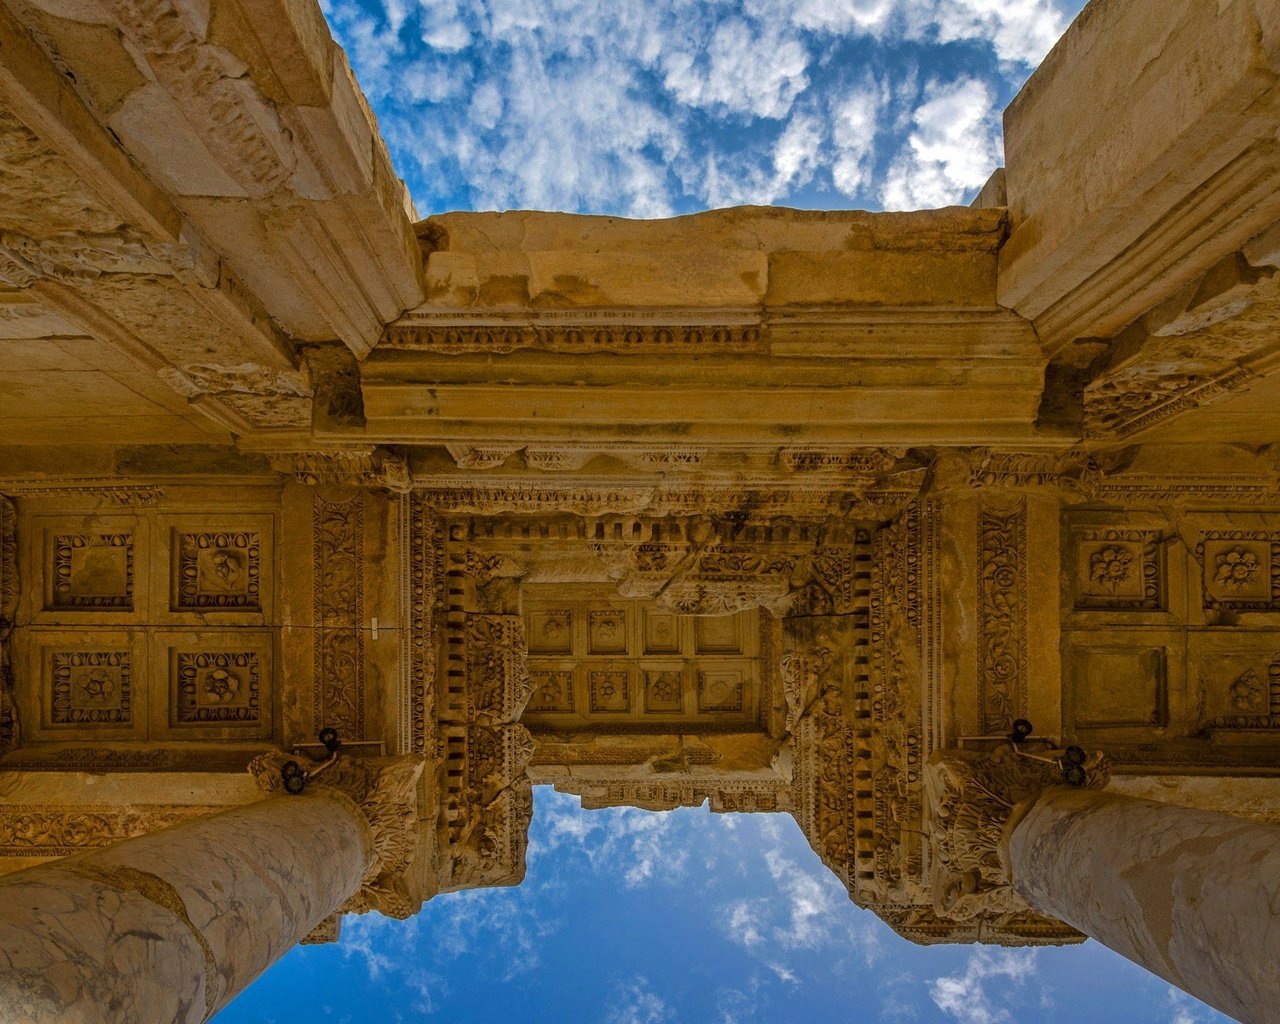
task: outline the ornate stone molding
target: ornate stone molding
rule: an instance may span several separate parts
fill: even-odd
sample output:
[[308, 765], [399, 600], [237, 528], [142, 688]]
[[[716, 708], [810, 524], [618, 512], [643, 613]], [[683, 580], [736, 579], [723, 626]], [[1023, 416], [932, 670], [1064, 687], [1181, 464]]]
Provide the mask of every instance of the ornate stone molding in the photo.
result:
[[1154, 370], [1105, 380], [1088, 388], [1084, 400], [1086, 427], [1090, 435], [1123, 438], [1144, 430], [1164, 420], [1201, 406], [1247, 386], [1254, 377], [1253, 372], [1245, 367], [1236, 366], [1215, 374], [1187, 373], [1163, 373]]
[[[962, 921], [978, 919], [1003, 920], [1031, 913], [1025, 901], [1016, 893], [1000, 853], [1001, 842], [1019, 804], [1031, 800], [1046, 789], [1064, 784], [1059, 766], [1018, 754], [1010, 743], [989, 752], [947, 751], [936, 754], [925, 767], [924, 830], [930, 840], [928, 848], [929, 878], [935, 912], [944, 919]], [[1095, 753], [1085, 765], [1088, 788], [1103, 788], [1109, 780], [1109, 767], [1105, 759]]]
[[73, 855], [87, 849], [103, 847], [182, 822], [217, 812], [223, 808], [185, 805], [152, 805], [132, 807], [105, 805], [38, 805], [6, 804], [0, 814], [0, 857], [60, 857]]
[[[316, 774], [308, 786], [336, 791], [350, 799], [368, 824], [372, 838], [374, 857], [358, 891], [342, 909], [359, 913], [374, 909], [387, 916], [402, 919], [412, 916], [421, 907], [421, 898], [412, 889], [409, 869], [417, 852], [418, 783], [426, 762], [412, 755], [389, 758], [358, 759], [339, 755], [329, 765], [302, 765]], [[284, 793], [283, 766], [297, 759], [278, 749], [256, 757], [248, 766], [260, 789], [269, 794]]]
[[56, 483], [42, 480], [0, 479], [0, 494], [27, 497], [74, 495], [86, 495], [98, 500], [107, 501], [126, 507], [148, 507], [158, 504], [165, 496], [165, 488], [152, 484], [128, 482], [110, 478], [60, 478]]
[[980, 725], [984, 733], [997, 733], [1008, 729], [1014, 719], [1025, 716], [1027, 693], [1027, 513], [1025, 499], [1011, 509], [981, 508], [978, 513], [978, 646], [979, 702]]
[[330, 484], [383, 488], [399, 493], [406, 493], [410, 486], [410, 476], [407, 464], [403, 458], [375, 445], [363, 447], [322, 451], [278, 451], [266, 453], [272, 467], [278, 472], [290, 474], [301, 483], [310, 486]]
[[808, 520], [824, 520], [836, 515], [856, 519], [886, 519], [898, 513], [919, 494], [919, 479], [868, 488], [822, 485], [802, 474], [803, 482], [754, 486], [712, 482], [696, 487], [664, 482], [642, 485], [629, 481], [610, 486], [574, 481], [548, 482], [544, 479], [512, 479], [507, 477], [487, 483], [439, 478], [415, 480], [413, 486], [439, 513], [494, 515], [508, 513], [531, 515], [558, 512], [590, 517], [614, 515], [693, 516], [708, 514], [738, 515], [746, 507], [758, 518], [785, 517]]
[[667, 311], [659, 316], [651, 312], [617, 310], [597, 314], [589, 310], [576, 310], [558, 315], [548, 311], [529, 319], [470, 319], [454, 313], [412, 312], [387, 329], [378, 347], [454, 354], [473, 353], [505, 354], [524, 349], [564, 353], [615, 352], [663, 354], [674, 352], [750, 352], [767, 350], [767, 329], [758, 321], [735, 314]]
[[313, 722], [316, 730], [327, 726], [335, 728], [347, 739], [363, 739], [365, 715], [364, 673], [363, 562], [364, 541], [362, 496], [335, 503], [316, 497], [313, 506], [313, 563], [314, 569]]

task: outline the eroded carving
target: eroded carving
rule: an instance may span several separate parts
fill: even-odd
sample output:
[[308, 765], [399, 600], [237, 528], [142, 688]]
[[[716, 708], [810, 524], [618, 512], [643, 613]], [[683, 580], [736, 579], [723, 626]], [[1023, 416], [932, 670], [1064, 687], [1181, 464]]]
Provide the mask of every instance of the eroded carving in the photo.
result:
[[261, 606], [260, 580], [261, 574], [261, 545], [258, 533], [247, 531], [177, 533], [174, 556], [175, 578], [175, 610], [259, 610]]
[[[421, 905], [421, 897], [414, 890], [409, 870], [417, 850], [417, 788], [425, 762], [412, 754], [391, 758], [356, 759], [341, 755], [308, 785], [337, 791], [352, 800], [371, 830], [374, 856], [358, 892], [344, 904], [343, 911], [365, 912], [372, 909], [390, 917], [403, 919], [415, 914]], [[253, 759], [248, 768], [264, 793], [283, 793], [282, 766], [295, 758], [282, 751], [272, 751]]]
[[329, 502], [316, 496], [313, 507], [313, 562], [314, 576], [313, 719], [316, 730], [328, 726], [338, 729], [341, 735], [351, 739], [364, 739], [365, 708], [364, 621], [363, 611], [364, 561], [363, 501], [359, 496], [345, 501]]
[[1013, 720], [1025, 716], [1027, 656], [1027, 523], [1025, 502], [1020, 502], [1013, 510], [981, 509], [979, 513], [978, 647], [980, 719], [983, 731], [988, 733], [1005, 731]]
[[51, 575], [52, 582], [50, 608], [55, 609], [112, 610], [129, 611], [133, 606], [134, 566], [133, 536], [129, 533], [87, 534], [57, 534], [53, 540]]
[[[1015, 891], [999, 853], [1001, 840], [1016, 806], [1052, 786], [1064, 784], [1060, 766], [1019, 754], [1011, 744], [1004, 744], [989, 752], [949, 751], [932, 757], [925, 771], [925, 826], [929, 839], [930, 882], [935, 913], [946, 919], [964, 921], [981, 917], [998, 919], [1030, 913], [1030, 908]], [[1109, 768], [1104, 758], [1094, 754], [1084, 766], [1088, 788], [1102, 788], [1109, 780]]]
[[405, 459], [379, 447], [364, 447], [326, 451], [291, 451], [266, 453], [274, 470], [292, 475], [301, 483], [310, 486], [329, 484], [382, 488], [398, 493], [406, 493], [410, 486], [410, 473]]

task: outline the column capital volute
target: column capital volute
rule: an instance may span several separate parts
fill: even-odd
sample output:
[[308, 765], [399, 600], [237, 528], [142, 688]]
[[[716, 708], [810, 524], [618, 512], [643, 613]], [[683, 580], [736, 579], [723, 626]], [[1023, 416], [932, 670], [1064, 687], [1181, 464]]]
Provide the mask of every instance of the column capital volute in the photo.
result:
[[1103, 788], [1110, 779], [1110, 766], [1104, 755], [1096, 752], [1089, 754], [1075, 747], [1062, 751], [1047, 745], [1009, 741], [985, 750], [951, 749], [937, 752], [924, 767], [923, 825], [928, 842], [928, 872], [935, 910], [941, 917], [960, 921], [1025, 913], [1031, 910], [1015, 889], [1002, 847], [1008, 833], [1040, 794], [1053, 787]]
[[358, 758], [335, 753], [320, 762], [274, 749], [253, 759], [248, 767], [262, 792], [281, 795], [287, 799], [316, 790], [340, 794], [352, 802], [370, 831], [373, 857], [359, 890], [341, 909], [350, 913], [376, 910], [387, 916], [402, 919], [414, 915], [422, 903], [414, 891], [410, 867], [417, 851], [418, 785], [426, 760], [413, 754], [394, 757]]

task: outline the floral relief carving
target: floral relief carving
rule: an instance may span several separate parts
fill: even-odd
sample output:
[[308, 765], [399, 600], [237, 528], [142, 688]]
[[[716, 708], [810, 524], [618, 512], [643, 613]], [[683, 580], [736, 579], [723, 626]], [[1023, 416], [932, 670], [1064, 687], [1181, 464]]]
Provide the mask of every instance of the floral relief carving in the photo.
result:
[[1215, 556], [1214, 582], [1229, 591], [1239, 593], [1247, 586], [1257, 580], [1262, 567], [1257, 554], [1242, 547], [1236, 546]]
[[1255, 668], [1250, 668], [1236, 679], [1232, 684], [1229, 691], [1229, 698], [1232, 708], [1237, 711], [1247, 711], [1256, 709], [1262, 703], [1266, 692], [1263, 682]]
[[978, 650], [980, 682], [980, 715], [983, 732], [1000, 732], [1025, 712], [1027, 657], [1027, 535], [1026, 502], [1009, 511], [984, 509], [979, 512], [979, 567]]
[[258, 723], [260, 714], [262, 660], [256, 651], [183, 652], [177, 653], [177, 685], [175, 707], [177, 722], [183, 724], [206, 723]]
[[1230, 530], [1203, 532], [1195, 553], [1202, 567], [1203, 595], [1205, 608], [1268, 611], [1280, 610], [1280, 534], [1257, 531]]
[[109, 846], [128, 838], [142, 835], [214, 812], [219, 808], [185, 805], [154, 805], [136, 808], [104, 805], [58, 806], [16, 804], [8, 806], [4, 815], [0, 815], [0, 857], [9, 856], [27, 857], [34, 856], [59, 857], [72, 855], [87, 849]]
[[54, 651], [51, 657], [50, 700], [50, 722], [55, 725], [126, 725], [132, 721], [132, 673], [131, 656], [128, 651]]
[[1225, 692], [1225, 706], [1222, 713], [1204, 723], [1203, 729], [1210, 732], [1218, 730], [1244, 730], [1254, 732], [1261, 730], [1280, 730], [1280, 654], [1276, 654], [1264, 666], [1252, 665], [1233, 677]]
[[258, 532], [226, 532], [182, 533], [178, 535], [176, 556], [177, 588], [175, 610], [225, 609], [230, 610], [256, 610], [260, 608], [261, 545]]
[[1110, 528], [1078, 530], [1076, 538], [1079, 554], [1079, 581], [1076, 586], [1076, 608], [1082, 610], [1095, 609], [1160, 610], [1164, 604], [1163, 562], [1160, 532], [1152, 530]]
[[363, 610], [364, 563], [363, 502], [359, 496], [346, 501], [334, 502], [315, 497], [313, 508], [313, 609], [315, 633], [313, 652], [313, 717], [315, 728], [332, 727], [348, 739], [364, 739], [365, 711], [364, 621]]
[[1091, 557], [1091, 578], [1093, 582], [1112, 594], [1116, 593], [1120, 586], [1131, 578], [1133, 573], [1133, 553], [1123, 548], [1116, 546], [1109, 546], [1094, 553]]

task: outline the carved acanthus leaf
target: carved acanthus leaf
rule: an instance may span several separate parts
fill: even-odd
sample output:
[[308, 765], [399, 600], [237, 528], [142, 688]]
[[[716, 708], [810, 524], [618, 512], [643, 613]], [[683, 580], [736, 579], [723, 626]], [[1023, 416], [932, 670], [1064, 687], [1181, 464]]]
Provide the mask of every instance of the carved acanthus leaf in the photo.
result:
[[[374, 859], [348, 909], [359, 911], [374, 909], [389, 917], [404, 919], [415, 914], [421, 903], [411, 890], [409, 868], [416, 854], [418, 813], [417, 788], [426, 760], [410, 755], [391, 758], [357, 759], [340, 755], [307, 785], [341, 792], [353, 801], [368, 824], [373, 839]], [[259, 756], [251, 762], [248, 769], [264, 792], [275, 794], [283, 791], [282, 766], [295, 758], [278, 749]]]
[[[1022, 755], [1007, 743], [990, 752], [954, 751], [938, 752], [925, 768], [924, 826], [930, 841], [930, 875], [935, 911], [941, 917], [958, 921], [1030, 913], [1030, 908], [1015, 891], [1000, 854], [1001, 841], [1016, 806], [1064, 782], [1057, 764]], [[1089, 788], [1102, 788], [1110, 780], [1107, 760], [1096, 753], [1085, 765]]]

